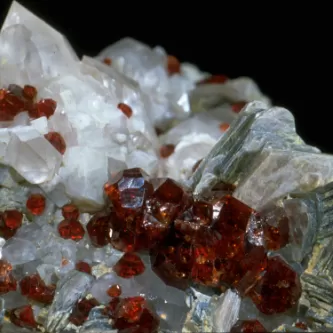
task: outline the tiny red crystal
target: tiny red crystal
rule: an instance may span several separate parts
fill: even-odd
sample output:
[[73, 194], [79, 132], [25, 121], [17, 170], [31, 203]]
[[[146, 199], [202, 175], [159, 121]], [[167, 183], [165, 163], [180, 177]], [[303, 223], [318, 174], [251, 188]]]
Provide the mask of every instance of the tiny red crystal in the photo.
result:
[[223, 75], [213, 75], [209, 77], [200, 81], [198, 84], [222, 84], [228, 81], [230, 79], [227, 76]]
[[53, 300], [55, 292], [55, 285], [46, 285], [39, 275], [35, 274], [36, 275], [27, 276], [23, 278], [20, 282], [20, 286], [22, 295], [27, 297], [32, 300], [45, 304], [51, 304]]
[[232, 104], [232, 106], [231, 107], [233, 112], [238, 113], [240, 112], [247, 103], [248, 102], [243, 101], [241, 102], [240, 102]]
[[134, 253], [125, 253], [115, 265], [112, 270], [118, 275], [124, 278], [130, 278], [141, 274], [144, 272], [145, 268], [144, 264], [139, 256]]
[[119, 297], [121, 294], [122, 290], [120, 286], [121, 285], [114, 284], [116, 285], [112, 285], [109, 289], [108, 287], [107, 294], [111, 297]]
[[44, 135], [44, 136], [52, 145], [59, 153], [63, 155], [65, 153], [66, 149], [66, 145], [65, 141], [59, 132], [50, 132]]
[[114, 298], [114, 302], [111, 301], [109, 307], [111, 311], [111, 315], [114, 319], [113, 326], [120, 331], [138, 333], [157, 333], [159, 325], [159, 319], [156, 314], [151, 311], [148, 307], [147, 303], [143, 297], [129, 297], [131, 298], [120, 299]]
[[228, 130], [230, 126], [228, 123], [221, 123], [219, 127], [222, 132], [224, 132]]
[[6, 227], [10, 229], [18, 229], [22, 224], [23, 214], [20, 212], [16, 210], [6, 210], [2, 215], [2, 219]]
[[163, 158], [167, 158], [172, 155], [175, 149], [175, 146], [172, 144], [165, 144], [167, 145], [163, 145], [160, 149], [160, 156]]
[[99, 305], [99, 302], [95, 299], [94, 298], [88, 299], [84, 299], [80, 300], [75, 306], [70, 315], [69, 320], [72, 323], [77, 326], [81, 326], [87, 319], [91, 309]]
[[0, 260], [0, 295], [5, 294], [11, 291], [15, 291], [17, 287], [17, 283], [15, 279], [12, 274], [12, 267], [10, 263], [5, 260]]
[[261, 323], [257, 320], [246, 320], [242, 321], [238, 321], [230, 330], [230, 333], [248, 333], [263, 332], [267, 332], [267, 331]]
[[26, 203], [26, 206], [29, 212], [34, 215], [42, 215], [45, 209], [46, 203], [45, 197], [41, 194], [35, 193], [37, 194], [31, 194], [28, 199]]
[[61, 237], [65, 239], [71, 239], [74, 241], [80, 241], [84, 236], [85, 235], [85, 231], [82, 225], [79, 221], [75, 220], [63, 220], [58, 226], [58, 230]]
[[95, 214], [86, 226], [88, 234], [92, 243], [95, 247], [102, 247], [110, 243], [111, 224], [109, 215], [108, 215], [101, 213], [97, 213], [99, 214]]
[[56, 110], [57, 104], [54, 100], [50, 99], [43, 99], [36, 103], [36, 108], [37, 118], [42, 117], [44, 116], [48, 118], [52, 116]]
[[79, 217], [79, 211], [78, 207], [72, 204], [67, 204], [62, 207], [62, 213], [63, 217], [67, 220], [77, 220]]
[[23, 95], [26, 99], [30, 100], [34, 100], [36, 98], [37, 94], [37, 89], [34, 87], [30, 85], [25, 85], [23, 89]]
[[38, 324], [35, 320], [33, 310], [31, 306], [32, 305], [27, 305], [18, 308], [12, 309], [9, 313], [10, 321], [15, 325], [19, 327], [23, 327], [25, 328], [32, 329], [37, 328]]
[[123, 112], [124, 115], [128, 118], [130, 118], [131, 117], [133, 113], [132, 108], [128, 105], [124, 103], [119, 103], [117, 107], [118, 107], [119, 110]]
[[110, 66], [112, 63], [112, 62], [111, 58], [104, 58], [103, 63]]
[[89, 264], [83, 261], [81, 261], [75, 264], [77, 265], [75, 266], [76, 270], [89, 274], [93, 273], [92, 272], [91, 268]]
[[181, 67], [179, 60], [174, 56], [170, 55], [168, 55], [167, 60], [167, 68], [169, 75], [171, 75], [175, 74], [180, 73]]

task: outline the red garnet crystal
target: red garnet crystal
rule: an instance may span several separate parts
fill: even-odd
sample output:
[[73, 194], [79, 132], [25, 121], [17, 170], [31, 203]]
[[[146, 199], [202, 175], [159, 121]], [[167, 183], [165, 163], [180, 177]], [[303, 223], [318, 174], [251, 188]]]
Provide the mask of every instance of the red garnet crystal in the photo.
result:
[[0, 214], [0, 234], [3, 238], [8, 239], [14, 236], [17, 230], [22, 224], [23, 214], [20, 212], [16, 210], [8, 210]]
[[57, 104], [54, 100], [50, 99], [41, 99], [36, 105], [36, 112], [37, 118], [42, 117], [44, 116], [48, 118], [52, 116], [56, 110]]
[[27, 276], [20, 281], [20, 286], [22, 295], [27, 297], [32, 300], [45, 304], [51, 304], [53, 300], [55, 292], [55, 286], [53, 285], [47, 286], [37, 273], [36, 275]]
[[134, 168], [132, 169], [128, 169], [118, 173], [113, 177], [109, 183], [109, 186], [105, 188], [106, 193], [115, 208], [116, 215], [122, 218], [132, 218], [134, 215], [143, 211], [146, 198], [153, 192], [153, 187], [147, 180], [147, 175], [140, 169]]
[[265, 314], [271, 314], [284, 312], [296, 304], [301, 295], [301, 286], [298, 274], [285, 262], [279, 256], [275, 256], [268, 259], [266, 271], [264, 273], [262, 277], [252, 290], [250, 291], [249, 295], [259, 310]]
[[63, 155], [65, 153], [66, 149], [66, 145], [65, 141], [59, 132], [50, 132], [44, 135], [44, 136], [59, 153]]
[[16, 210], [6, 210], [2, 215], [2, 219], [6, 227], [10, 228], [11, 229], [18, 229], [22, 224], [23, 214], [20, 212]]
[[103, 61], [103, 63], [110, 66], [112, 63], [112, 62], [111, 58], [105, 58]]
[[92, 273], [91, 268], [89, 264], [83, 261], [81, 261], [75, 264], [77, 265], [75, 266], [76, 270], [89, 274], [91, 274]]
[[197, 83], [200, 84], [222, 84], [229, 80], [229, 78], [227, 76], [223, 75], [213, 75]]
[[181, 67], [181, 65], [179, 61], [175, 56], [169, 55], [168, 54], [167, 61], [167, 68], [169, 75], [171, 75], [175, 74], [180, 73]]
[[71, 239], [74, 241], [79, 241], [84, 237], [85, 233], [85, 231], [82, 225], [79, 221], [73, 220], [63, 220], [58, 226], [58, 230], [61, 237], [65, 239]]
[[132, 108], [128, 105], [124, 103], [119, 103], [117, 107], [118, 107], [119, 110], [123, 112], [124, 115], [128, 118], [130, 118], [131, 117], [133, 113]]
[[[187, 288], [190, 280], [207, 286], [218, 287], [224, 284], [234, 285], [245, 272], [240, 262], [251, 251], [246, 246], [246, 231], [249, 220], [253, 213], [253, 210], [228, 194], [219, 199], [215, 199], [211, 202], [196, 200], [181, 214], [180, 213], [174, 223], [174, 227], [163, 244], [152, 250], [151, 254], [154, 270], [165, 283], [183, 289]], [[261, 273], [259, 264], [254, 266], [257, 274]], [[253, 261], [259, 261], [264, 258], [254, 256]]]
[[26, 328], [31, 329], [37, 328], [38, 324], [35, 320], [33, 310], [31, 306], [32, 305], [28, 305], [13, 309], [9, 312], [10, 321], [17, 326]]
[[248, 102], [242, 101], [237, 103], [232, 104], [232, 106], [231, 107], [233, 112], [238, 113], [240, 112], [247, 103]]
[[163, 158], [167, 158], [172, 155], [175, 149], [175, 146], [171, 144], [165, 144], [167, 145], [163, 145], [160, 149], [160, 156]]
[[221, 123], [219, 127], [222, 132], [224, 132], [228, 130], [230, 126], [228, 123]]
[[308, 325], [304, 322], [298, 321], [299, 322], [295, 323], [295, 327], [299, 328], [305, 331], [308, 329]]
[[41, 194], [35, 193], [37, 194], [31, 194], [28, 199], [26, 203], [26, 208], [27, 206], [28, 211], [34, 215], [42, 215], [45, 209], [46, 203], [45, 197]]
[[113, 269], [116, 274], [121, 277], [126, 278], [130, 278], [141, 274], [144, 272], [145, 268], [144, 264], [139, 256], [134, 253], [125, 253], [120, 259], [114, 266]]
[[262, 217], [263, 233], [265, 246], [267, 250], [277, 250], [287, 245], [289, 241], [289, 219], [284, 213], [283, 209], [276, 208], [272, 209], [270, 213], [266, 214]]
[[77, 326], [81, 326], [87, 319], [90, 312], [93, 307], [99, 306], [99, 302], [95, 299], [94, 298], [88, 299], [84, 299], [80, 300], [75, 306], [69, 318], [70, 322]]
[[119, 297], [121, 294], [122, 290], [120, 286], [116, 284], [114, 285], [112, 285], [109, 289], [108, 287], [107, 294], [111, 297]]
[[257, 320], [246, 320], [242, 321], [239, 321], [231, 328], [230, 333], [246, 333], [263, 332], [267, 332], [267, 331], [261, 323]]
[[37, 89], [34, 87], [29, 85], [25, 85], [23, 89], [23, 95], [26, 99], [30, 100], [34, 100], [36, 98], [37, 94]]
[[159, 324], [159, 320], [155, 313], [152, 312], [148, 307], [147, 303], [143, 297], [132, 297], [130, 298], [120, 299], [119, 301], [115, 298], [114, 308], [112, 312], [112, 316], [114, 319], [113, 326], [120, 331], [138, 333], [157, 333]]
[[15, 279], [12, 274], [12, 267], [10, 263], [4, 260], [0, 260], [0, 295], [5, 294], [11, 291], [15, 291], [17, 287], [17, 283]]
[[102, 247], [108, 244], [109, 244], [110, 240], [111, 240], [110, 235], [112, 230], [111, 227], [110, 217], [108, 214], [104, 213], [96, 213], [92, 218], [86, 226], [88, 234], [92, 243], [95, 247]]
[[62, 213], [63, 217], [67, 220], [78, 220], [79, 216], [79, 211], [78, 207], [72, 204], [67, 204], [62, 207]]
[[25, 110], [25, 103], [22, 97], [21, 91], [22, 89], [21, 87], [17, 86], [19, 88], [19, 92], [13, 93], [15, 92], [10, 91], [10, 89], [6, 90], [7, 89], [0, 89], [0, 121], [12, 121], [16, 115]]

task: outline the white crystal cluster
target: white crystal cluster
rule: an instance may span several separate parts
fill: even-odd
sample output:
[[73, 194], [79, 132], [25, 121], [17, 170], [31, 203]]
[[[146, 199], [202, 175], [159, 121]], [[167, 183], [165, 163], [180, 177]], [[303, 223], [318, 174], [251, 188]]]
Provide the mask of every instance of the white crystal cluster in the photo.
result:
[[[152, 48], [130, 38], [126, 38], [108, 47], [95, 59], [86, 56], [80, 61], [65, 37], [16, 2], [13, 2], [2, 28], [0, 36], [0, 87], [6, 88], [9, 84], [32, 85], [38, 89], [38, 98], [53, 98], [57, 103], [56, 113], [48, 119], [44, 117], [31, 121], [26, 113], [19, 114], [11, 124], [2, 124], [0, 131], [0, 162], [11, 166], [31, 184], [38, 184], [59, 206], [72, 199], [82, 207], [88, 207], [93, 210], [100, 208], [104, 203], [101, 189], [109, 174], [123, 168], [140, 167], [150, 175], [171, 176], [175, 179], [183, 179], [190, 175], [193, 165], [207, 154], [223, 132], [219, 128], [220, 122], [230, 123], [237, 116], [231, 112], [230, 103], [255, 99], [266, 100], [252, 80], [245, 78], [230, 80], [225, 84], [216, 84], [196, 86], [195, 83], [209, 75], [199, 71], [194, 65], [182, 64], [180, 74], [168, 75], [166, 51], [159, 47]], [[65, 139], [67, 147], [65, 155], [61, 156], [43, 136], [50, 131], [59, 132]], [[160, 162], [159, 147], [164, 143], [176, 145], [175, 155]], [[181, 122], [158, 140], [154, 127], [165, 128], [176, 121]], [[133, 116], [128, 118], [116, 107], [120, 102], [132, 107]], [[112, 59], [111, 67], [103, 63], [104, 58]], [[199, 114], [207, 109], [212, 111], [208, 114]]]

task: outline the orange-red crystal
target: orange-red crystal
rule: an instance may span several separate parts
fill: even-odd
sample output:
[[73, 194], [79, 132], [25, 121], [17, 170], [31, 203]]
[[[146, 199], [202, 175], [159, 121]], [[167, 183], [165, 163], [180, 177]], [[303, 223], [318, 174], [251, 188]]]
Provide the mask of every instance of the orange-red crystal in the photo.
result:
[[179, 61], [175, 56], [169, 55], [168, 54], [167, 61], [167, 70], [169, 74], [170, 75], [171, 75], [175, 74], [180, 73], [181, 67], [181, 65]]
[[198, 84], [222, 84], [228, 81], [230, 79], [227, 76], [223, 75], [213, 75], [209, 77], [200, 81]]
[[32, 300], [45, 304], [51, 304], [53, 300], [55, 292], [55, 285], [46, 285], [38, 274], [28, 276], [24, 277], [20, 282], [20, 286], [22, 295]]
[[34, 317], [33, 309], [32, 309], [31, 305], [26, 305], [21, 307], [13, 309], [9, 312], [9, 317], [11, 322], [15, 325], [19, 327], [21, 327], [31, 329], [37, 328], [38, 325]]
[[132, 108], [128, 105], [124, 103], [119, 103], [117, 107], [118, 107], [119, 110], [123, 112], [124, 115], [128, 118], [130, 118], [131, 117], [133, 113]]
[[50, 132], [44, 135], [44, 136], [59, 153], [63, 155], [65, 153], [66, 149], [66, 143], [64, 139], [60, 133], [56, 132]]
[[30, 195], [26, 203], [26, 208], [27, 206], [28, 211], [34, 215], [39, 215], [43, 214], [46, 205], [46, 201], [45, 197], [41, 194], [37, 193]]
[[233, 112], [238, 113], [240, 112], [247, 103], [248, 102], [242, 101], [237, 103], [232, 104], [232, 106], [231, 107]]
[[134, 253], [125, 253], [113, 267], [113, 271], [119, 276], [125, 278], [130, 278], [141, 274], [144, 272], [145, 268], [144, 264], [139, 256]]
[[109, 307], [109, 314], [113, 321], [113, 327], [120, 331], [138, 333], [157, 333], [159, 325], [159, 319], [155, 313], [150, 309], [146, 301], [143, 297], [139, 296], [137, 297], [133, 297], [121, 299], [115, 298], [110, 302]]
[[120, 285], [116, 284], [114, 285], [112, 285], [109, 289], [108, 287], [107, 294], [111, 297], [119, 297], [121, 294], [122, 290]]
[[175, 146], [172, 144], [168, 144], [161, 146], [160, 151], [160, 156], [163, 158], [167, 158], [172, 155], [175, 149]]
[[59, 223], [58, 228], [59, 233], [62, 238], [67, 239], [71, 239], [74, 241], [79, 241], [84, 237], [85, 233], [85, 231], [82, 225], [79, 221], [75, 220], [63, 220], [63, 221]]
[[22, 224], [23, 214], [17, 210], [6, 210], [5, 212], [1, 213], [0, 214], [0, 234], [3, 238], [8, 239], [15, 235], [16, 232], [18, 228], [20, 228]]
[[244, 321], [239, 321], [230, 329], [230, 333], [244, 333], [267, 332], [267, 331], [261, 323], [257, 320], [242, 320]]
[[76, 269], [76, 270], [89, 274], [93, 273], [92, 272], [91, 268], [89, 264], [83, 261], [79, 261], [81, 262], [77, 262], [75, 267]]
[[78, 207], [72, 204], [67, 204], [62, 207], [62, 214], [64, 218], [64, 219], [69, 220], [77, 220], [79, 217], [79, 211]]
[[13, 275], [12, 274], [12, 267], [10, 263], [5, 260], [0, 260], [0, 295], [5, 294], [11, 291], [15, 291], [17, 287], [17, 283]]
[[99, 305], [99, 303], [96, 299], [92, 298], [88, 299], [85, 298], [76, 303], [76, 304], [70, 315], [69, 320], [72, 323], [77, 326], [81, 326], [87, 319], [91, 309]]

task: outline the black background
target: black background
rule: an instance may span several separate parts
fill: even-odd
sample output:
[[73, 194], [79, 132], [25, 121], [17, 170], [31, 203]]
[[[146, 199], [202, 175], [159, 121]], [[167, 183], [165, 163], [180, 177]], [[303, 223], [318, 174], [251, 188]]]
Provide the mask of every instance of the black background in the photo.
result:
[[[123, 37], [130, 36], [152, 46], [161, 45], [171, 54], [175, 55], [182, 61], [193, 62], [206, 71], [216, 74], [224, 74], [232, 78], [239, 76], [250, 76], [257, 82], [263, 92], [270, 96], [276, 105], [287, 107], [295, 116], [298, 131], [306, 142], [317, 146], [325, 152], [333, 153], [331, 111], [332, 113], [332, 83], [330, 79], [333, 58], [331, 49], [332, 39], [331, 35], [332, 27], [329, 10], [320, 3], [298, 4], [290, 2], [285, 4], [271, 1], [265, 3], [208, 1], [192, 2], [171, 2], [163, 1], [139, 2], [108, 0], [101, 1], [95, 0], [80, 1], [20, 0], [22, 4], [44, 19], [67, 37], [79, 55], [96, 55], [101, 49]], [[10, 5], [10, 1], [0, 0], [0, 22], [2, 22]]]

